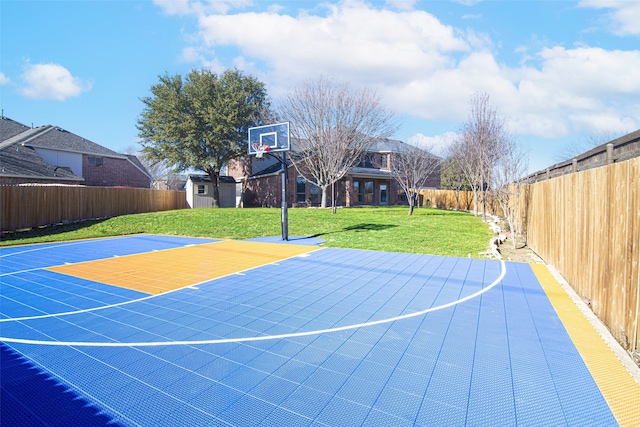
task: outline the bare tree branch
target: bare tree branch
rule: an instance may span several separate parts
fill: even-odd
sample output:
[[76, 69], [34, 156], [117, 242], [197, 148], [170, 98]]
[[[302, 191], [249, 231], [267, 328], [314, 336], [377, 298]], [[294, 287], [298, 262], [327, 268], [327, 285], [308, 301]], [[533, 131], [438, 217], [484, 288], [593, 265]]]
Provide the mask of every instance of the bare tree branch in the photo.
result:
[[471, 185], [474, 196], [474, 202], [476, 213], [477, 209], [478, 194], [481, 196], [483, 222], [486, 220], [486, 201], [492, 177], [493, 169], [499, 158], [502, 149], [501, 145], [506, 139], [507, 132], [504, 119], [498, 116], [497, 111], [489, 104], [489, 95], [485, 93], [475, 93], [471, 98], [469, 115], [467, 120], [462, 126], [461, 136], [454, 142], [453, 147], [459, 165]]
[[339, 84], [330, 79], [322, 77], [315, 80], [308, 81], [288, 94], [280, 103], [278, 111], [280, 117], [291, 122], [291, 134], [295, 147], [290, 153], [290, 158], [300, 175], [309, 181], [314, 181], [322, 190], [321, 207], [327, 207], [327, 188], [339, 180], [353, 167], [359, 162], [362, 155], [373, 142], [391, 136], [397, 129], [392, 112], [384, 107], [376, 93], [366, 88], [355, 88], [347, 83]]
[[520, 211], [519, 207], [521, 195], [526, 184], [522, 181], [528, 171], [528, 158], [525, 152], [510, 138], [502, 142], [502, 150], [500, 156], [493, 173], [493, 195], [500, 205], [504, 217], [508, 222], [514, 249], [517, 249], [517, 237], [519, 233], [526, 241], [526, 237], [523, 232], [522, 219], [516, 217]]
[[606, 143], [626, 133], [627, 132], [613, 131], [604, 131], [588, 136], [587, 138], [580, 140], [574, 140], [567, 143], [560, 147], [556, 152], [553, 159], [558, 163], [575, 158], [596, 147]]
[[392, 174], [406, 195], [409, 205], [409, 211], [408, 215], [412, 215], [414, 209], [415, 201], [421, 187], [424, 187], [428, 179], [437, 169], [441, 162], [441, 159], [431, 153], [432, 149], [423, 149], [410, 145], [406, 145], [406, 151], [392, 154], [390, 168]]

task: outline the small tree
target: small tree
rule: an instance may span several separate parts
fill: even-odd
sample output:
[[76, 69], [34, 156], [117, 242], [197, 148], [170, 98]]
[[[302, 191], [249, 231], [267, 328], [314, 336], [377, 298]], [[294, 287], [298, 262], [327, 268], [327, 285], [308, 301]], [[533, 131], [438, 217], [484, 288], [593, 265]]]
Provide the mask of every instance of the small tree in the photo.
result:
[[328, 188], [339, 180], [360, 161], [362, 155], [373, 142], [389, 137], [396, 131], [397, 127], [393, 121], [393, 114], [382, 105], [379, 97], [371, 90], [364, 88], [354, 88], [347, 83], [339, 84], [330, 79], [322, 77], [315, 80], [310, 80], [300, 87], [296, 88], [280, 101], [278, 115], [291, 123], [291, 135], [295, 145], [290, 154], [290, 158], [298, 173], [310, 182], [314, 182], [322, 190], [321, 207], [327, 207]]
[[522, 228], [520, 218], [516, 218], [520, 211], [520, 200], [526, 185], [523, 180], [528, 171], [528, 159], [526, 155], [518, 145], [512, 139], [508, 139], [502, 142], [502, 151], [493, 174], [493, 195], [500, 205], [504, 217], [508, 222], [514, 250], [517, 248], [517, 237]]
[[452, 153], [441, 163], [441, 188], [454, 191], [456, 202], [456, 209], [460, 211], [460, 193], [464, 190], [470, 190], [471, 187], [469, 186], [468, 181], [465, 176], [459, 165], [460, 161], [456, 158], [456, 154]]
[[429, 177], [432, 176], [440, 164], [441, 159], [430, 152], [432, 150], [422, 149], [408, 144], [405, 151], [397, 153], [393, 153], [391, 160], [390, 167], [392, 174], [406, 195], [409, 205], [409, 209], [408, 216], [412, 215], [414, 208], [416, 199], [419, 193], [420, 188], [424, 187]]
[[461, 137], [455, 143], [457, 147], [456, 152], [460, 154], [460, 165], [471, 185], [474, 192], [474, 204], [476, 204], [478, 193], [481, 197], [483, 222], [486, 220], [486, 201], [491, 182], [494, 167], [499, 158], [501, 151], [501, 143], [506, 140], [505, 120], [497, 115], [497, 111], [489, 104], [489, 95], [485, 93], [475, 93], [471, 99], [468, 119], [462, 126]]
[[207, 70], [192, 70], [184, 80], [180, 75], [171, 76], [167, 74], [160, 77], [160, 82], [151, 88], [152, 96], [140, 100], [146, 105], [137, 123], [144, 156], [152, 163], [161, 162], [178, 170], [195, 169], [208, 174], [213, 185], [212, 199], [214, 207], [219, 207], [219, 178], [221, 169], [228, 161], [246, 153], [247, 128], [261, 124], [269, 108], [265, 85], [253, 77], [244, 75], [238, 70], [227, 70], [220, 76]]
[[470, 138], [467, 134], [463, 133], [455, 139], [450, 147], [451, 153], [450, 158], [453, 163], [455, 168], [460, 171], [473, 194], [473, 211], [476, 216], [478, 213], [478, 195], [481, 184], [481, 179], [480, 168], [477, 167], [477, 155], [475, 152], [475, 147], [469, 140]]

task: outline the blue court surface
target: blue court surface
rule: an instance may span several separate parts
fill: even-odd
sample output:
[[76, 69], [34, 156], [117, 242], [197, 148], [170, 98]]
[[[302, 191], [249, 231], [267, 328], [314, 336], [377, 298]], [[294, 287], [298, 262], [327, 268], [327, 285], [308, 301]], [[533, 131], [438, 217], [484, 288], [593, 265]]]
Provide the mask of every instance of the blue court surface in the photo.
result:
[[[181, 248], [217, 244], [215, 240], [147, 235], [0, 248], [1, 420], [6, 426], [99, 426], [103, 425], [150, 426], [367, 426], [608, 426], [618, 423], [528, 264], [399, 253], [323, 248], [204, 282], [155, 295], [54, 272], [44, 268], [159, 251], [175, 251], [178, 265]], [[176, 273], [167, 265], [156, 265], [170, 277]]]

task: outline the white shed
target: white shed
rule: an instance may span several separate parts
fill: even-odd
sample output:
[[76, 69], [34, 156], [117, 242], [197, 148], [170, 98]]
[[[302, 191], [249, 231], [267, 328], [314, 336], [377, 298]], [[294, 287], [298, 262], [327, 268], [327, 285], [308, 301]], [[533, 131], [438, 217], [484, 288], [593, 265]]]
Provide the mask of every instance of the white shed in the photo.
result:
[[[213, 187], [209, 175], [189, 175], [186, 184], [186, 192], [187, 204], [189, 208], [204, 208], [213, 206], [212, 191]], [[221, 176], [219, 180], [219, 185], [220, 207], [236, 207], [236, 182], [234, 178], [227, 176]]]

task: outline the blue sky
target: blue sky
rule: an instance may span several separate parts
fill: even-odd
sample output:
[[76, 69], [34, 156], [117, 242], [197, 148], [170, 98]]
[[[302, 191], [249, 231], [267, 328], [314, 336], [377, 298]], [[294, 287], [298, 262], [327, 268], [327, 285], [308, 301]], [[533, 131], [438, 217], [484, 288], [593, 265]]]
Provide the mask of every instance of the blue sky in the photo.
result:
[[266, 83], [270, 96], [276, 99], [306, 80], [324, 75], [374, 89], [403, 123], [395, 137], [404, 141], [443, 149], [452, 139], [466, 118], [472, 93], [487, 92], [493, 105], [508, 121], [511, 134], [528, 150], [532, 172], [556, 163], [562, 147], [603, 134], [625, 134], [640, 127], [640, 0], [518, 1], [434, 0], [341, 1], [161, 0], [106, 0], [66, 1], [0, 0], [0, 92], [3, 115], [28, 125], [56, 125], [119, 152], [138, 146], [136, 123], [144, 105], [139, 101], [164, 72], [184, 75], [191, 69], [209, 68], [216, 72], [236, 67]]

